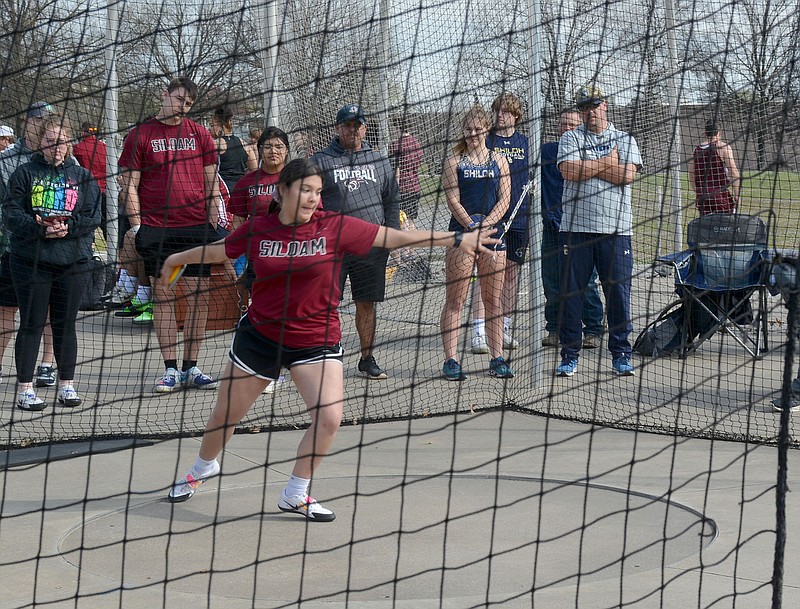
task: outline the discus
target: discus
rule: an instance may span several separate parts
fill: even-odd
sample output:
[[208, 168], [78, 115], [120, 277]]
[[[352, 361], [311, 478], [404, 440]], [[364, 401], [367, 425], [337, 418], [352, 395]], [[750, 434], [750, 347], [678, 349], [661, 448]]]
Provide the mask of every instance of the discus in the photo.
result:
[[172, 286], [180, 279], [187, 267], [187, 265], [180, 265], [182, 266], [175, 267], [171, 273], [169, 279], [169, 286]]

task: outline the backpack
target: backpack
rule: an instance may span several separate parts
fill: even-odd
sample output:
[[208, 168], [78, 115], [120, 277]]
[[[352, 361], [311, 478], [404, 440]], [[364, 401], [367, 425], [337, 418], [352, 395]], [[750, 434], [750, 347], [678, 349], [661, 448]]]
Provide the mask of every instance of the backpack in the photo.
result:
[[685, 319], [684, 307], [681, 306], [664, 316], [660, 316], [643, 330], [637, 338], [633, 347], [634, 351], [648, 357], [656, 357], [669, 354], [681, 348], [681, 336]]
[[80, 310], [101, 310], [105, 308], [105, 304], [101, 298], [112, 289], [116, 280], [116, 274], [114, 270], [114, 265], [107, 263], [100, 258], [95, 256], [86, 265], [86, 280], [83, 286], [83, 291], [81, 295]]

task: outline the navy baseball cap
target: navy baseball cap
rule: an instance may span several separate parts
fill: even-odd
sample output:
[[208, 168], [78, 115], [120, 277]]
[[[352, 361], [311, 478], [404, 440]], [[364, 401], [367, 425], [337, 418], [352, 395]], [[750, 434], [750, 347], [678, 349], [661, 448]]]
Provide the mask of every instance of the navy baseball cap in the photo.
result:
[[48, 116], [54, 112], [52, 106], [48, 103], [43, 101], [39, 101], [32, 104], [27, 111], [26, 119], [31, 118], [42, 118]]
[[606, 98], [602, 89], [598, 85], [589, 83], [585, 85], [577, 90], [575, 96], [575, 104], [578, 109], [584, 109], [590, 107], [598, 107]]
[[360, 105], [354, 104], [350, 104], [342, 107], [338, 112], [336, 116], [336, 124], [344, 123], [353, 120], [358, 120], [362, 125], [366, 125], [367, 122], [362, 109]]

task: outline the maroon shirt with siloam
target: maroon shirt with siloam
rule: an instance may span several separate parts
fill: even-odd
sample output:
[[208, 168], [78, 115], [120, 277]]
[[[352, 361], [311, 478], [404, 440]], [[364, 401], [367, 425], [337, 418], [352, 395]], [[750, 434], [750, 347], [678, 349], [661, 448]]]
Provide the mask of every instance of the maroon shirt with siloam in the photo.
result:
[[225, 238], [225, 254], [233, 260], [245, 253], [252, 260], [256, 277], [252, 289], [252, 301], [248, 311], [249, 320], [258, 331], [268, 339], [287, 347], [298, 348], [333, 345], [341, 341], [341, 331], [337, 308], [341, 297], [339, 283], [343, 254], [365, 255], [370, 251], [380, 226], [337, 213], [317, 210], [308, 223], [297, 225], [283, 225], [277, 214], [254, 217]]
[[167, 125], [155, 119], [150, 119], [131, 131], [126, 139], [119, 162], [120, 167], [141, 171], [138, 191], [140, 203], [141, 223], [147, 226], [176, 228], [201, 225], [208, 222], [204, 167], [217, 164], [217, 152], [212, 137], [206, 128], [186, 118], [178, 125]]

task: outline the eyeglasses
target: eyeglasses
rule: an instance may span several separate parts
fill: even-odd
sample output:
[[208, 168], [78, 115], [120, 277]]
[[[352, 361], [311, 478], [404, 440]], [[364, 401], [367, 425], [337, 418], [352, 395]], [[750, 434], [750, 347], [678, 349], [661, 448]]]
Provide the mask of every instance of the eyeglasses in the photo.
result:
[[286, 146], [281, 145], [277, 145], [265, 144], [261, 146], [261, 150], [268, 152], [274, 151], [278, 152], [282, 152], [287, 150]]

